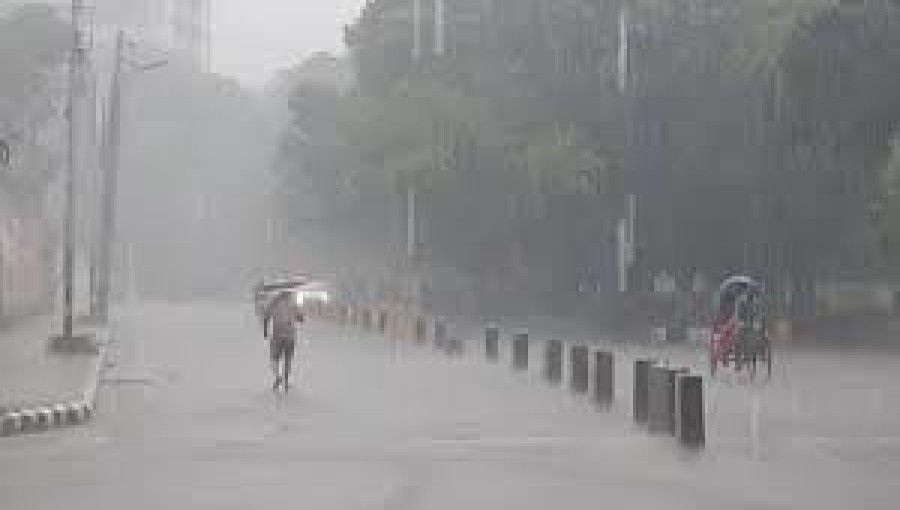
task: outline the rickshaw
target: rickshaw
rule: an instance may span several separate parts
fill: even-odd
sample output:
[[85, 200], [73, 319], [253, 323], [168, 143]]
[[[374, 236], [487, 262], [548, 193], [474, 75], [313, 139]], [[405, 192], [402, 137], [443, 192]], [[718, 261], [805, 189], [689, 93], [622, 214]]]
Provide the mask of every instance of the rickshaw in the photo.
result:
[[758, 363], [766, 363], [767, 376], [771, 376], [773, 353], [770, 337], [767, 328], [764, 289], [761, 283], [751, 277], [740, 275], [727, 278], [718, 289], [716, 318], [712, 328], [712, 336], [709, 348], [710, 373], [714, 376], [719, 365], [726, 366], [733, 362], [736, 371], [740, 372], [744, 366], [748, 366], [751, 377], [755, 376]]

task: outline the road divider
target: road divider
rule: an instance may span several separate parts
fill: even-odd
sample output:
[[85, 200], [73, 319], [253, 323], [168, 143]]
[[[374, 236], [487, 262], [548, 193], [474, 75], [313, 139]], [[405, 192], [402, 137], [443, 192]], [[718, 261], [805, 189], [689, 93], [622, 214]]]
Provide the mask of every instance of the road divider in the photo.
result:
[[[674, 436], [684, 447], [699, 448], [705, 444], [705, 414], [703, 400], [703, 377], [682, 367], [674, 367], [650, 357], [640, 357], [633, 362], [632, 417], [637, 425], [644, 426], [649, 433]], [[393, 342], [409, 342], [421, 346], [433, 345], [435, 350], [449, 356], [463, 355], [465, 343], [450, 321], [401, 306], [382, 305], [375, 307], [361, 305], [337, 306], [332, 320], [343, 325], [351, 325], [365, 331], [375, 330]], [[568, 366], [568, 387], [575, 395], [588, 395], [598, 411], [608, 411], [614, 406], [616, 398], [616, 357], [612, 351], [581, 344], [568, 344], [562, 340], [550, 339], [543, 342], [542, 379], [552, 386], [561, 386]], [[529, 373], [530, 350], [533, 339], [527, 329], [521, 329], [508, 336], [511, 368], [516, 373]], [[497, 363], [500, 359], [504, 337], [498, 324], [490, 323], [484, 327], [484, 354], [486, 362]], [[705, 334], [698, 328], [688, 335], [690, 341]], [[18, 418], [30, 424], [35, 419], [27, 416]], [[4, 429], [22, 425], [4, 423]]]

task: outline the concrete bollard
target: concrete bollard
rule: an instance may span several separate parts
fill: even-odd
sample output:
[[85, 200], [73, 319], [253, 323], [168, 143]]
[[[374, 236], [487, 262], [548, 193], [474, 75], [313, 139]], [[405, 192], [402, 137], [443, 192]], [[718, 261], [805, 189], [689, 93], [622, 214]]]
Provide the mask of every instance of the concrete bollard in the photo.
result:
[[407, 311], [403, 315], [403, 323], [402, 327], [404, 340], [414, 343], [418, 341], [417, 336], [416, 327], [417, 315]]
[[394, 310], [387, 310], [386, 312], [385, 329], [384, 333], [386, 338], [391, 340], [395, 340], [399, 339], [399, 335], [397, 333], [397, 312]]
[[66, 415], [66, 408], [63, 404], [58, 404], [53, 407], [53, 418], [54, 426], [60, 427], [65, 421]]
[[499, 328], [495, 325], [489, 325], [485, 331], [485, 354], [487, 359], [494, 362], [498, 361], [499, 357]]
[[447, 340], [447, 325], [445, 321], [441, 319], [436, 319], [434, 325], [434, 345], [436, 349], [443, 350], [446, 348]]
[[1, 415], [0, 416], [0, 437], [10, 436], [21, 432], [22, 428], [21, 413], [6, 413]]
[[425, 344], [427, 341], [427, 326], [425, 318], [421, 316], [417, 316], [415, 323], [415, 343], [421, 345]]
[[571, 347], [571, 370], [570, 389], [576, 393], [587, 393], [589, 390], [589, 348], [585, 346], [580, 346], [576, 345]]
[[410, 322], [409, 315], [404, 311], [398, 312], [398, 336], [400, 340], [407, 341], [411, 341], [410, 326]]
[[615, 375], [614, 358], [612, 352], [598, 351], [595, 354], [595, 371], [594, 400], [597, 405], [604, 408], [610, 408], [614, 401]]
[[381, 309], [383, 310], [379, 310], [378, 315], [377, 331], [382, 334], [387, 334], [388, 322], [388, 311]]
[[647, 403], [648, 417], [648, 431], [654, 434], [661, 434], [669, 432], [669, 419], [668, 384], [669, 376], [667, 367], [657, 364], [650, 366], [648, 377], [648, 399]]
[[546, 343], [545, 352], [545, 358], [544, 375], [547, 382], [554, 385], [558, 385], [562, 382], [563, 362], [563, 345], [561, 341], [557, 340], [551, 340]]
[[676, 401], [677, 420], [676, 435], [682, 445], [694, 448], [702, 447], [705, 442], [705, 415], [703, 399], [703, 385], [702, 376], [697, 374], [682, 374], [677, 378]]
[[53, 425], [53, 414], [51, 408], [42, 408], [37, 410], [36, 415], [36, 429], [42, 431], [49, 430]]
[[448, 356], [461, 356], [464, 352], [464, 345], [463, 341], [452, 327], [452, 324], [444, 322], [443, 340], [441, 350]]
[[33, 410], [28, 409], [21, 412], [21, 430], [24, 432], [34, 432], [37, 428], [37, 413]]
[[450, 356], [462, 356], [464, 353], [464, 345], [463, 341], [459, 336], [454, 334], [455, 335], [448, 335], [445, 344], [444, 353]]
[[528, 333], [523, 331], [515, 334], [513, 340], [513, 361], [512, 365], [515, 370], [527, 370], [528, 366], [529, 348], [529, 337]]
[[67, 407], [66, 414], [66, 419], [68, 423], [80, 423], [83, 419], [83, 414], [78, 406], [71, 404]]
[[635, 359], [634, 366], [633, 397], [633, 418], [636, 423], [646, 423], [648, 419], [648, 407], [649, 377], [650, 367], [654, 364], [654, 359]]

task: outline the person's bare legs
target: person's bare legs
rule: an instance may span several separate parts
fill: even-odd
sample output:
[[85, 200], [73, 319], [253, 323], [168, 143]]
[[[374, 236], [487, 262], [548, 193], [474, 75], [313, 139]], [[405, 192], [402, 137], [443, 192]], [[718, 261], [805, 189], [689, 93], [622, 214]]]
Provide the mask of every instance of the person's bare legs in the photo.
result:
[[283, 381], [280, 370], [280, 359], [283, 353], [281, 351], [281, 342], [276, 340], [274, 337], [270, 340], [270, 365], [272, 370], [274, 382], [273, 385], [273, 390], [278, 390]]
[[289, 340], [284, 342], [283, 349], [283, 360], [284, 364], [283, 371], [283, 387], [285, 392], [287, 392], [290, 386], [289, 384], [290, 374], [292, 366], [292, 362], [295, 349], [295, 342]]

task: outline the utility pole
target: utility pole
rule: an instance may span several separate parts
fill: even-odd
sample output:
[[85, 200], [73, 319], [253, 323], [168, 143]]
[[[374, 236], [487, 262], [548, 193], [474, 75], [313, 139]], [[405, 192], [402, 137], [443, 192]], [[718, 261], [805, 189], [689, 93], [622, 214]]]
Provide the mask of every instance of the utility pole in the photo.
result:
[[82, 0], [72, 0], [71, 9], [72, 28], [68, 75], [67, 100], [67, 153], [64, 186], [65, 190], [63, 263], [63, 321], [61, 334], [51, 336], [51, 347], [58, 350], [71, 351], [92, 350], [93, 346], [86, 344], [91, 341], [87, 336], [74, 336], [74, 309], [75, 221], [75, 177], [83, 151], [79, 150], [83, 139], [79, 128], [83, 118], [84, 100], [86, 85], [86, 66], [93, 41], [90, 23], [89, 11]]
[[124, 61], [125, 31], [119, 30], [116, 37], [114, 65], [108, 113], [107, 142], [107, 155], [104, 159], [102, 194], [100, 255], [98, 281], [98, 318], [103, 321], [108, 320], [112, 265], [112, 254], [114, 239], [116, 197], [117, 193], [117, 179], [120, 161], [121, 109], [121, 84]]
[[421, 0], [413, 0], [413, 39], [412, 56], [413, 62], [417, 64], [421, 57], [422, 52], [421, 39], [421, 25], [420, 25], [422, 9]]
[[416, 229], [416, 191], [413, 184], [409, 183], [407, 187], [407, 233], [406, 237], [407, 243], [407, 256], [410, 262], [414, 265], [416, 258], [416, 246], [417, 242]]
[[446, 49], [445, 22], [445, 7], [444, 0], [434, 0], [434, 52], [435, 56], [441, 56], [445, 53]]
[[77, 131], [84, 80], [84, 69], [89, 43], [85, 41], [84, 13], [86, 9], [82, 0], [72, 0], [72, 44], [70, 56], [67, 106], [68, 122], [67, 164], [65, 182], [65, 192], [64, 259], [63, 263], [64, 283], [63, 338], [73, 338], [74, 253], [74, 217], [75, 211], [74, 182], [75, 178], [78, 136]]
[[618, 65], [617, 74], [619, 91], [622, 99], [623, 142], [622, 169], [626, 195], [625, 202], [625, 214], [617, 226], [617, 247], [616, 254], [618, 261], [618, 289], [621, 294], [627, 292], [631, 287], [628, 276], [629, 270], [635, 262], [635, 220], [637, 204], [636, 190], [637, 186], [632, 163], [632, 129], [633, 131], [631, 96], [629, 31], [630, 25], [627, 0], [623, 0], [620, 6], [618, 21]]

